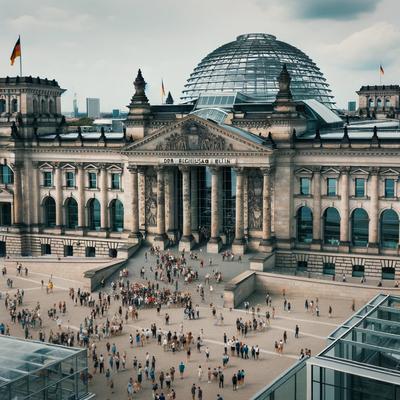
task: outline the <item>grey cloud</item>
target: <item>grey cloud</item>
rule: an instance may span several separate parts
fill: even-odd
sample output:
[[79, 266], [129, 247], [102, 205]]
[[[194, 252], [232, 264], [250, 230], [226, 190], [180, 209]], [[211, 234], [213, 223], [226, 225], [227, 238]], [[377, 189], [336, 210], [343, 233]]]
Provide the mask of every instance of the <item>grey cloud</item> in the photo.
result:
[[373, 12], [381, 0], [301, 0], [303, 1], [295, 0], [292, 3], [296, 14], [302, 18], [307, 19], [335, 19], [346, 20], [353, 19], [364, 13]]

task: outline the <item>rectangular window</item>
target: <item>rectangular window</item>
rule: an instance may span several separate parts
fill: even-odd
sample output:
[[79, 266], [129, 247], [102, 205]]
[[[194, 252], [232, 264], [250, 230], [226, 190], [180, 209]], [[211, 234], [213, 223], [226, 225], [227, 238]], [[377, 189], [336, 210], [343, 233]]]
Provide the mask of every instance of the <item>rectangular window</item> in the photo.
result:
[[337, 186], [337, 179], [335, 178], [328, 178], [327, 181], [327, 196], [336, 196], [337, 194], [337, 190], [336, 192]]
[[65, 245], [64, 248], [64, 256], [66, 257], [73, 256], [73, 246], [71, 245]]
[[333, 263], [326, 262], [324, 263], [323, 264], [323, 274], [326, 275], [335, 275], [335, 264]]
[[116, 173], [112, 173], [111, 176], [111, 189], [120, 189], [120, 174]]
[[0, 177], [0, 182], [3, 184], [13, 184], [13, 173], [11, 169], [6, 165], [2, 165], [0, 169], [1, 176]]
[[303, 195], [310, 195], [310, 178], [300, 178], [300, 194]]
[[51, 253], [51, 245], [49, 244], [42, 244], [41, 247], [41, 254], [44, 255], [50, 255]]
[[352, 276], [355, 277], [364, 277], [364, 266], [362, 265], [353, 265], [352, 272]]
[[297, 261], [297, 271], [307, 271], [308, 266], [308, 262], [306, 261]]
[[86, 257], [95, 257], [96, 255], [96, 251], [95, 247], [86, 247], [85, 251], [86, 255]]
[[395, 180], [393, 179], [386, 179], [385, 182], [385, 197], [388, 198], [394, 198], [395, 196]]
[[74, 172], [66, 172], [66, 187], [69, 188], [75, 187], [75, 176]]
[[52, 187], [52, 172], [46, 171], [44, 172], [43, 173], [43, 186], [46, 187]]
[[92, 189], [96, 189], [97, 187], [97, 174], [94, 172], [89, 172], [88, 175], [88, 180], [89, 188]]
[[365, 197], [365, 179], [363, 178], [356, 178], [355, 181], [355, 197]]

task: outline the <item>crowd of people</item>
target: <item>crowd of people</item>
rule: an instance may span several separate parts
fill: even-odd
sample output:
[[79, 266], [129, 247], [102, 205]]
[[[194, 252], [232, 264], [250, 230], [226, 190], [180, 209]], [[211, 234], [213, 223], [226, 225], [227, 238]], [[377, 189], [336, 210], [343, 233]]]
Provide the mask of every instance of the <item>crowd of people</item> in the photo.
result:
[[[10, 323], [19, 325], [25, 337], [68, 346], [81, 346], [87, 348], [90, 359], [89, 382], [96, 376], [101, 375], [108, 389], [110, 397], [115, 393], [116, 377], [126, 370], [126, 392], [129, 400], [139, 397], [143, 389], [151, 390], [154, 400], [171, 400], [177, 398], [176, 381], [183, 379], [188, 379], [187, 394], [179, 398], [203, 400], [204, 384], [216, 384], [221, 392], [215, 399], [222, 400], [223, 390], [227, 384], [235, 392], [245, 386], [245, 364], [262, 360], [263, 351], [254, 339], [269, 330], [276, 315], [275, 303], [268, 292], [265, 297], [266, 307], [259, 305], [251, 306], [249, 302], [244, 303], [245, 316], [236, 318], [236, 334], [224, 332], [231, 328], [226, 325], [224, 312], [210, 301], [207, 313], [200, 304], [205, 302], [207, 296], [212, 300], [213, 284], [217, 284], [224, 279], [211, 258], [206, 266], [201, 253], [181, 252], [177, 255], [153, 247], [145, 253], [143, 265], [136, 266], [137, 276], [130, 276], [128, 269], [121, 270], [108, 286], [103, 282], [101, 290], [92, 293], [80, 288], [69, 288], [69, 300], [58, 299], [45, 309], [38, 301], [33, 308], [24, 306], [24, 290], [17, 289], [5, 295], [4, 304], [10, 315]], [[214, 354], [203, 328], [194, 334], [191, 323], [203, 318], [212, 319], [215, 325], [223, 328], [221, 351]], [[146, 327], [135, 326], [141, 319], [142, 313], [146, 313], [151, 309], [160, 318]], [[273, 344], [277, 353], [282, 355], [289, 336], [286, 330]], [[319, 316], [319, 301], [305, 299], [305, 311]], [[78, 326], [70, 325], [75, 306], [84, 309], [84, 316]], [[159, 364], [154, 344], [163, 352], [168, 353], [168, 368]], [[292, 301], [282, 292], [283, 312], [290, 313], [293, 309]], [[171, 321], [171, 311], [174, 307], [181, 309], [182, 313], [178, 320]], [[52, 275], [46, 286], [42, 280], [42, 286], [50, 295], [54, 287]], [[9, 324], [0, 322], [0, 334], [10, 334]], [[189, 366], [193, 367], [196, 362], [196, 383], [187, 372]], [[309, 357], [312, 350], [303, 347], [300, 351], [300, 358]], [[231, 261], [235, 256], [229, 252], [223, 252], [222, 261]], [[300, 327], [297, 323], [293, 330], [295, 339], [299, 338]], [[203, 281], [200, 277], [199, 269], [209, 267]], [[17, 276], [29, 271], [18, 264]], [[7, 272], [3, 267], [3, 276], [7, 278]], [[334, 312], [329, 305], [329, 317]], [[193, 357], [193, 351], [201, 356]], [[121, 339], [115, 340], [118, 335], [123, 335]], [[138, 356], [147, 350], [145, 356]], [[233, 358], [240, 361], [232, 363]]]

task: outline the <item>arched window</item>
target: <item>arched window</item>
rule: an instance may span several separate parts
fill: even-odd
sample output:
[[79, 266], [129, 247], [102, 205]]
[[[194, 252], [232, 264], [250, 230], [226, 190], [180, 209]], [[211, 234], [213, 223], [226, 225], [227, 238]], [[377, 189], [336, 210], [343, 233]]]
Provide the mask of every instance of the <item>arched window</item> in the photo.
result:
[[332, 245], [339, 245], [340, 237], [340, 216], [338, 211], [334, 207], [330, 207], [325, 210], [323, 218], [324, 224], [324, 243]]
[[377, 108], [382, 108], [382, 100], [383, 99], [379, 98], [377, 100]]
[[41, 102], [41, 113], [47, 113], [47, 105], [45, 99], [42, 99]]
[[117, 199], [116, 199], [111, 202], [110, 207], [110, 222], [111, 230], [120, 232], [123, 231], [124, 225], [124, 209], [123, 205], [121, 201]]
[[301, 207], [297, 212], [297, 241], [304, 243], [311, 243], [313, 234], [313, 228], [312, 230], [313, 222], [313, 218], [311, 209], [307, 207]]
[[397, 213], [393, 210], [386, 210], [382, 212], [380, 219], [380, 243], [382, 247], [387, 248], [397, 248], [399, 241], [399, 219]]
[[369, 219], [368, 215], [364, 209], [358, 208], [353, 211], [351, 218], [351, 223], [352, 231], [351, 229], [352, 244], [355, 246], [360, 246], [364, 247], [367, 246], [369, 239]]
[[6, 112], [6, 103], [5, 99], [0, 99], [0, 114]]
[[11, 203], [5, 202], [0, 202], [0, 225], [3, 226], [10, 226], [12, 222], [11, 217]]
[[90, 200], [89, 200], [87, 208], [88, 210], [88, 225], [90, 230], [99, 230], [101, 225], [100, 208], [100, 204], [98, 200], [94, 198]]
[[50, 99], [49, 102], [49, 113], [51, 114], [55, 114], [55, 103], [53, 99]]
[[51, 197], [46, 197], [46, 198], [43, 203], [43, 207], [44, 223], [45, 227], [54, 227], [56, 224], [56, 205], [55, 200]]
[[72, 229], [76, 228], [78, 225], [78, 205], [75, 199], [71, 197], [66, 200], [65, 205], [65, 223], [67, 228]]
[[17, 113], [18, 111], [18, 101], [17, 99], [13, 99], [11, 102], [11, 113]]
[[33, 113], [35, 114], [39, 113], [39, 110], [38, 101], [35, 97], [33, 100]]

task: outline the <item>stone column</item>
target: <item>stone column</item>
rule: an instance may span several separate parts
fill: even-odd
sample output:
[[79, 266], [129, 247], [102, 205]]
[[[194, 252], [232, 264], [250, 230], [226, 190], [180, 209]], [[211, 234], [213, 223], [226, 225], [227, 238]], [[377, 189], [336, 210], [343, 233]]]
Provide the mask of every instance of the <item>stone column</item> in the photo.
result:
[[219, 187], [219, 178], [220, 176], [218, 167], [210, 167], [210, 171], [212, 176], [211, 183], [211, 237], [207, 245], [207, 252], [212, 253], [218, 253], [222, 245], [221, 239], [219, 235], [220, 229], [220, 223], [219, 219], [220, 211], [220, 199], [218, 191]]
[[35, 162], [32, 162], [32, 181], [31, 186], [32, 190], [32, 198], [33, 196], [32, 203], [33, 201], [32, 208], [32, 216], [31, 227], [33, 230], [37, 230], [39, 226], [40, 222], [40, 183], [39, 168], [38, 170], [39, 163]]
[[370, 181], [370, 191], [369, 189], [370, 203], [369, 240], [368, 249], [368, 253], [378, 253], [379, 251], [378, 233], [379, 219], [379, 168], [372, 168], [371, 172]]
[[138, 169], [136, 165], [128, 165], [129, 174], [129, 178], [128, 180], [130, 188], [129, 192], [131, 193], [131, 198], [130, 207], [128, 212], [131, 213], [131, 224], [130, 229], [129, 238], [134, 239], [135, 242], [139, 242], [141, 237], [139, 229], [139, 203], [138, 199], [139, 195], [138, 186]]
[[190, 167], [186, 166], [181, 166], [180, 170], [182, 174], [182, 184], [183, 216], [183, 234], [180, 240], [179, 245], [179, 250], [191, 250], [194, 243], [194, 239], [192, 233], [191, 208], [190, 193], [191, 195], [190, 172]]
[[235, 254], [244, 254], [245, 250], [244, 231], [244, 168], [235, 168], [236, 176], [236, 188], [235, 211], [235, 237], [232, 246], [232, 252]]
[[267, 252], [272, 252], [271, 227], [271, 187], [270, 189], [271, 183], [271, 176], [272, 170], [268, 167], [260, 169], [263, 175], [263, 210], [262, 233], [262, 239], [260, 243], [260, 250]]
[[198, 228], [199, 230], [198, 209], [198, 167], [192, 167], [191, 170], [190, 182], [191, 188], [190, 198], [191, 210], [191, 219], [192, 233], [194, 237], [197, 242], [199, 241], [199, 233]]
[[101, 231], [107, 231], [108, 229], [108, 191], [107, 172], [106, 165], [101, 165], [100, 174], [100, 196], [101, 218], [100, 217], [101, 224]]
[[165, 198], [166, 228], [167, 234], [169, 238], [173, 238], [174, 242], [176, 240], [175, 221], [175, 205], [174, 182], [174, 173], [175, 169], [167, 168], [165, 172]]
[[340, 187], [340, 194], [341, 198], [340, 207], [341, 212], [340, 227], [340, 250], [343, 251], [348, 252], [350, 243], [349, 242], [349, 172], [350, 168], [346, 167], [341, 170]]
[[63, 199], [62, 170], [60, 164], [56, 164], [55, 167], [55, 171], [54, 175], [56, 194], [55, 193], [56, 211], [56, 227], [58, 228], [62, 228], [63, 224]]
[[14, 210], [13, 208], [14, 219], [13, 223], [18, 226], [23, 223], [22, 208], [22, 187], [21, 170], [22, 164], [18, 162], [12, 165], [13, 170], [14, 174], [14, 199], [13, 204]]
[[140, 231], [144, 231], [141, 233], [144, 233], [146, 229], [146, 224], [145, 191], [145, 177], [146, 167], [142, 166], [138, 166], [138, 175], [139, 197], [139, 211], [140, 209], [139, 218], [139, 227]]
[[165, 194], [164, 167], [160, 166], [156, 167], [157, 175], [157, 234], [154, 240], [156, 245], [163, 251], [166, 247], [167, 243], [167, 238], [165, 230]]
[[321, 250], [321, 179], [320, 168], [316, 167], [314, 171], [313, 180], [313, 238], [311, 248], [315, 250]]
[[79, 163], [78, 165], [77, 163], [77, 176], [78, 198], [78, 228], [81, 229], [85, 229], [86, 225], [85, 210], [85, 174], [84, 165], [83, 163]]

